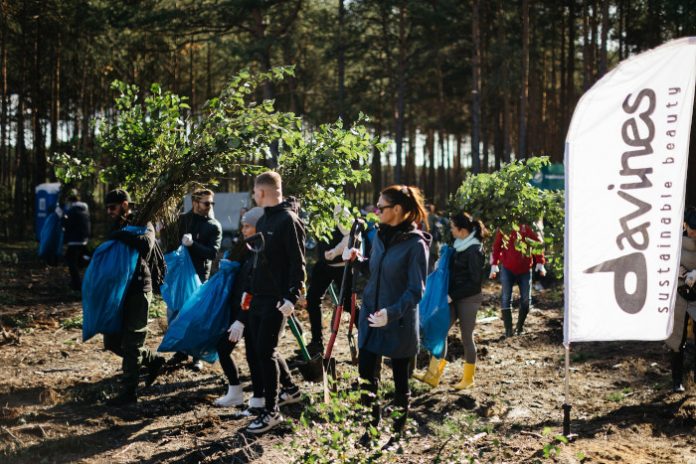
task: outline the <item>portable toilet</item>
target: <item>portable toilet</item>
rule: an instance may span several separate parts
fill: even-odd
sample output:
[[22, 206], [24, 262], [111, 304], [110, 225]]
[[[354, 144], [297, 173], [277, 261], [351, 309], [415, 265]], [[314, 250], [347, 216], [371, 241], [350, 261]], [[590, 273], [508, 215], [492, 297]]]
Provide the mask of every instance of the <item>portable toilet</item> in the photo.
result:
[[35, 229], [36, 239], [39, 240], [39, 236], [45, 220], [47, 216], [53, 212], [57, 206], [61, 187], [61, 183], [42, 183], [35, 187]]

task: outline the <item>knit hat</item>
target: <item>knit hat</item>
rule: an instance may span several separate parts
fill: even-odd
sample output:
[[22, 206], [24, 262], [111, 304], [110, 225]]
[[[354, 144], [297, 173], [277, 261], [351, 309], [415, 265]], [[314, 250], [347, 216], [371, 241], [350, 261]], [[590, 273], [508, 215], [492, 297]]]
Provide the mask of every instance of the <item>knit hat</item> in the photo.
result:
[[249, 225], [255, 227], [258, 221], [264, 213], [264, 209], [260, 207], [254, 207], [245, 213], [241, 219], [241, 223]]

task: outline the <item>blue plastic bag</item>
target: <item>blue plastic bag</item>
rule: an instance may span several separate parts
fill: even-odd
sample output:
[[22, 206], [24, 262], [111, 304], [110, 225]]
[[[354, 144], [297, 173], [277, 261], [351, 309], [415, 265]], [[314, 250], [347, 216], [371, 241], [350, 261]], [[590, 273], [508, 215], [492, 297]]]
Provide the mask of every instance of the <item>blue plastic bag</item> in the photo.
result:
[[423, 345], [435, 358], [441, 358], [445, 349], [447, 336], [451, 323], [451, 318], [448, 300], [449, 270], [449, 262], [454, 250], [450, 247], [445, 245], [441, 250], [437, 268], [427, 277], [426, 286], [423, 297], [419, 305], [420, 328]]
[[174, 319], [185, 303], [195, 292], [201, 285], [200, 278], [196, 272], [189, 252], [187, 248], [182, 245], [176, 250], [163, 256], [167, 266], [167, 273], [164, 279], [164, 283], [160, 288], [162, 297], [167, 306], [167, 318], [170, 323]]
[[40, 233], [40, 237], [38, 255], [45, 259], [57, 258], [63, 255], [63, 235], [64, 233], [62, 228], [61, 217], [54, 212], [46, 217]]
[[220, 337], [224, 335], [230, 324], [230, 311], [227, 305], [236, 274], [240, 266], [240, 262], [225, 260], [221, 260], [219, 271], [206, 282], [190, 297], [170, 324], [166, 333], [158, 349], [161, 352], [182, 352], [210, 363], [214, 363], [218, 358], [216, 347]]
[[[107, 334], [114, 334], [121, 331], [123, 319], [122, 314], [122, 307], [125, 294], [135, 272], [139, 256], [138, 251], [117, 240], [109, 240], [100, 245], [94, 252], [84, 277], [82, 287], [83, 321], [83, 341], [87, 341], [98, 333]], [[145, 227], [127, 226], [123, 229], [136, 235], [143, 235], [146, 231]]]

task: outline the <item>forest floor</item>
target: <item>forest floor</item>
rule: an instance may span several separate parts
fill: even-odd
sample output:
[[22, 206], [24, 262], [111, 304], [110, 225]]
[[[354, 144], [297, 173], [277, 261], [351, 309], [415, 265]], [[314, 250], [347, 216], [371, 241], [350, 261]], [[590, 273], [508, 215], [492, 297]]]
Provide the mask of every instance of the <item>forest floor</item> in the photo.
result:
[[[323, 405], [322, 383], [301, 382], [304, 402], [283, 408], [286, 422], [261, 438], [243, 434], [249, 418], [240, 418], [237, 410], [213, 408], [212, 401], [224, 392], [220, 366], [207, 365], [200, 374], [186, 367], [164, 373], [152, 387], [142, 389], [137, 406], [118, 408], [107, 406], [105, 400], [115, 392], [121, 360], [103, 349], [100, 335], [85, 343], [81, 341], [81, 305], [78, 297], [67, 290], [67, 269], [46, 267], [35, 258], [32, 243], [0, 245], [0, 462], [25, 463], [80, 462], [206, 463], [373, 462], [425, 463], [436, 462], [559, 462], [696, 463], [696, 387], [690, 378], [685, 394], [672, 394], [667, 353], [661, 343], [584, 343], [572, 347], [570, 397], [574, 438], [569, 443], [561, 434], [564, 381], [564, 352], [562, 346], [562, 295], [559, 288], [535, 292], [535, 307], [528, 319], [525, 335], [502, 339], [502, 323], [497, 317], [499, 285], [488, 283], [476, 333], [478, 352], [476, 387], [460, 393], [451, 388], [461, 374], [461, 348], [458, 331], [451, 331], [449, 361], [442, 384], [434, 390], [412, 381], [412, 408], [407, 435], [400, 450], [366, 450], [357, 446], [363, 416], [356, 404], [356, 395], [348, 391], [357, 374], [350, 361], [345, 335], [340, 337], [335, 348], [340, 378], [338, 392], [327, 406]], [[156, 349], [167, 323], [162, 303], [152, 306], [147, 345]], [[290, 360], [297, 345], [288, 330], [281, 342], [281, 350]], [[387, 403], [392, 389], [390, 368], [384, 367], [382, 378]], [[242, 346], [235, 351], [245, 385], [249, 383]], [[380, 444], [387, 440], [391, 419], [385, 419]], [[330, 316], [330, 303], [326, 303], [325, 323]], [[427, 362], [425, 354], [419, 358], [419, 368]], [[304, 312], [299, 310], [304, 326], [308, 327]]]

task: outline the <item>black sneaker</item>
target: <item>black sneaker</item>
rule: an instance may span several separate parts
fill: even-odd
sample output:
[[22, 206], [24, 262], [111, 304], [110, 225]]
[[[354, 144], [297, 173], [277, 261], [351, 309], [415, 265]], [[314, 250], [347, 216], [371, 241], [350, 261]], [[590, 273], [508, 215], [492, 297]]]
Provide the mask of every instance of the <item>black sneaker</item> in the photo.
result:
[[258, 434], [263, 433], [269, 430], [277, 425], [282, 422], [283, 418], [281, 414], [277, 411], [272, 412], [264, 410], [264, 412], [260, 415], [253, 421], [250, 424], [246, 429], [246, 432], [254, 434]]
[[175, 366], [184, 362], [188, 359], [188, 355], [184, 353], [180, 352], [177, 352], [169, 359], [168, 364], [172, 366]]
[[129, 390], [127, 391], [121, 391], [117, 396], [107, 400], [107, 405], [116, 407], [120, 407], [132, 405], [137, 404], [137, 396], [135, 392]]
[[278, 399], [278, 406], [283, 406], [285, 405], [297, 403], [301, 401], [301, 394], [298, 386], [294, 386], [290, 387], [282, 387]]
[[161, 374], [163, 366], [165, 365], [165, 359], [161, 356], [157, 356], [147, 367], [147, 376], [144, 384], [148, 387], [152, 385], [158, 376]]

